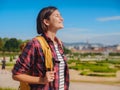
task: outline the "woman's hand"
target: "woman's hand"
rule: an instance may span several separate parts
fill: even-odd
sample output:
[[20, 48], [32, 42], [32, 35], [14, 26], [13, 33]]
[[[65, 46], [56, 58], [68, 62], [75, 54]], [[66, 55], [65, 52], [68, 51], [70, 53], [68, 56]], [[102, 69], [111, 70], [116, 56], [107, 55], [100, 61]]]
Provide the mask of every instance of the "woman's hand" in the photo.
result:
[[45, 76], [43, 80], [42, 80], [46, 85], [46, 83], [54, 81], [55, 77], [54, 79], [55, 75], [54, 76], [55, 72], [56, 71], [47, 71]]

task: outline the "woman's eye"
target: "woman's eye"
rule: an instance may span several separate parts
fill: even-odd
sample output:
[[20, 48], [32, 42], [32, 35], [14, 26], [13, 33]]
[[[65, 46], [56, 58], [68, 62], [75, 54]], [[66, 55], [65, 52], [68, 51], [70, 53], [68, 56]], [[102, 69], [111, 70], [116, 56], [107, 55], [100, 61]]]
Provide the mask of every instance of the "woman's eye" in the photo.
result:
[[55, 17], [63, 17], [59, 14], [55, 14]]
[[55, 15], [57, 17], [60, 15]]

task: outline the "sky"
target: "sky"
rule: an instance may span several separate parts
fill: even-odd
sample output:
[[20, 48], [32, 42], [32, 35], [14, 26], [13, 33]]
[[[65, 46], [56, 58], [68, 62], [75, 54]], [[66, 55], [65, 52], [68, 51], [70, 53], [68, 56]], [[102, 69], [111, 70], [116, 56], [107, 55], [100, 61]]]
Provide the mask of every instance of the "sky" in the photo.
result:
[[36, 25], [36, 19], [39, 12], [43, 7], [50, 6], [56, 6], [64, 19], [64, 28], [58, 31], [57, 33], [57, 37], [59, 37], [62, 41], [67, 43], [80, 42], [99, 43], [106, 45], [111, 45], [120, 44], [120, 0], [0, 0], [0, 37], [3, 38], [7, 37], [10, 38], [15, 38], [24, 40], [31, 39], [36, 36], [37, 36]]

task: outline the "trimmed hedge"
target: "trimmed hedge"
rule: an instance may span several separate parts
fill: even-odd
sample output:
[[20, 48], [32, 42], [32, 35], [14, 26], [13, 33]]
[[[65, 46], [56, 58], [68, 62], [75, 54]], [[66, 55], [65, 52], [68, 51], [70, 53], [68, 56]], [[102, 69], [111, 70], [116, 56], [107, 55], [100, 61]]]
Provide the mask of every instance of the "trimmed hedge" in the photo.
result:
[[13, 88], [4, 88], [0, 87], [0, 90], [17, 90]]

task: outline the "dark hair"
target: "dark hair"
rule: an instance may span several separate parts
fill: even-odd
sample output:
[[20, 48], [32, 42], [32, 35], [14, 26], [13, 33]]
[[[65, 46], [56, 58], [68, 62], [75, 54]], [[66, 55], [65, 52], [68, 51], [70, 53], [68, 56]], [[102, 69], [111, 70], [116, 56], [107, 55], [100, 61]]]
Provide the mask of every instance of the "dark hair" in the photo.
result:
[[39, 34], [43, 33], [47, 31], [47, 27], [43, 22], [44, 19], [48, 19], [48, 21], [50, 16], [56, 9], [57, 11], [57, 8], [53, 6], [50, 6], [43, 8], [39, 13], [37, 17], [37, 33]]

